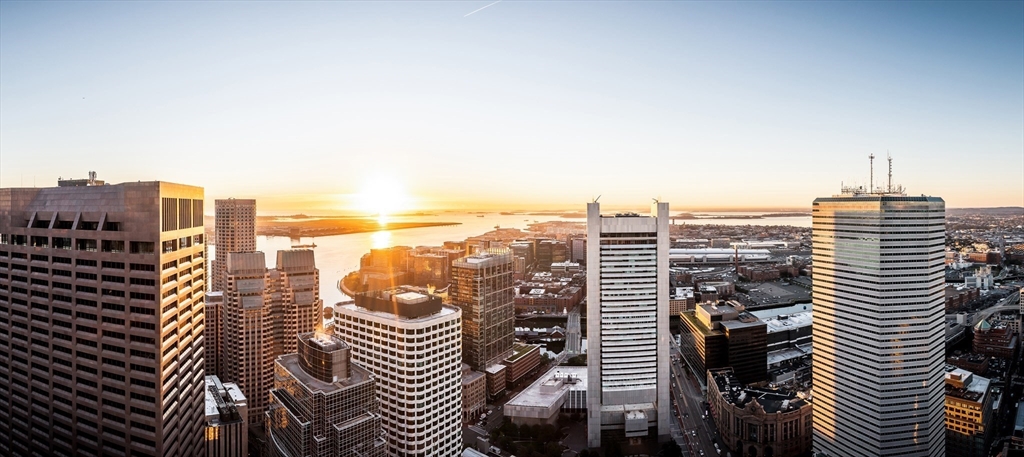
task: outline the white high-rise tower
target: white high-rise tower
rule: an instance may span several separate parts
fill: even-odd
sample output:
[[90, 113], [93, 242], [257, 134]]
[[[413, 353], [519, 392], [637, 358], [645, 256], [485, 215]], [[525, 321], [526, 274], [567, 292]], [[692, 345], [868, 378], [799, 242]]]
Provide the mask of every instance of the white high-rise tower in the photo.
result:
[[602, 435], [613, 440], [642, 440], [667, 437], [670, 433], [669, 367], [668, 346], [669, 331], [668, 294], [669, 203], [654, 203], [651, 217], [632, 213], [602, 216], [598, 202], [588, 203], [588, 240], [587, 244], [588, 286], [587, 334], [588, 338], [588, 446], [601, 447]]
[[832, 456], [944, 456], [944, 252], [945, 232], [944, 201], [939, 197], [909, 196], [891, 186], [884, 190], [846, 189], [839, 195], [813, 201], [813, 328], [814, 450]]

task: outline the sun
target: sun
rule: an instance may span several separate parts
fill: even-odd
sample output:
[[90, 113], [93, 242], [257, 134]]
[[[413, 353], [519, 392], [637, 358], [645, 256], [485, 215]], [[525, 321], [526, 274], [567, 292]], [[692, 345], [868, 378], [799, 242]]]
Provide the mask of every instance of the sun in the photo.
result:
[[386, 225], [389, 216], [410, 209], [411, 202], [401, 183], [392, 178], [378, 177], [367, 181], [355, 196], [354, 202], [357, 209], [377, 216], [380, 225]]

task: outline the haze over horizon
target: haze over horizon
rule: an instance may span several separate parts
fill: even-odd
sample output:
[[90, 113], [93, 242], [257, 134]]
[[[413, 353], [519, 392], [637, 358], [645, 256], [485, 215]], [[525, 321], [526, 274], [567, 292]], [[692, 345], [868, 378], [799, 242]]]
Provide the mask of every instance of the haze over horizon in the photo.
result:
[[607, 208], [641, 208], [655, 198], [672, 203], [672, 211], [808, 210], [814, 198], [838, 193], [841, 185], [868, 184], [868, 154], [875, 154], [875, 185], [885, 182], [887, 150], [894, 157], [894, 180], [914, 194], [942, 196], [950, 208], [1024, 205], [1024, 2], [900, 3], [523, 2], [503, 1], [471, 14], [488, 2], [133, 3], [121, 2], [0, 2], [0, 187], [54, 186], [58, 177], [83, 177], [92, 169], [109, 183], [156, 179], [205, 187], [207, 198], [257, 198], [262, 213], [356, 214], [452, 210], [577, 210], [599, 195]]

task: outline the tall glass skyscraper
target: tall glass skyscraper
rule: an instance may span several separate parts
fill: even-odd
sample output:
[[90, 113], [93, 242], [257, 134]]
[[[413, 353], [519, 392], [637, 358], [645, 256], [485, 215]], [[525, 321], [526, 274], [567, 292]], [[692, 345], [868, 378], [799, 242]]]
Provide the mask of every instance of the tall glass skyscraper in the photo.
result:
[[869, 192], [859, 188], [813, 201], [813, 328], [814, 450], [832, 456], [944, 456], [944, 253], [945, 234], [944, 201], [939, 197], [907, 196], [901, 192]]
[[669, 209], [667, 203], [655, 203], [650, 217], [631, 213], [601, 216], [599, 203], [588, 203], [588, 240], [587, 244], [588, 284], [587, 334], [588, 338], [588, 446], [595, 448], [600, 447], [603, 438], [618, 441], [641, 441], [669, 435], [669, 373], [668, 342], [669, 334], [668, 291]]

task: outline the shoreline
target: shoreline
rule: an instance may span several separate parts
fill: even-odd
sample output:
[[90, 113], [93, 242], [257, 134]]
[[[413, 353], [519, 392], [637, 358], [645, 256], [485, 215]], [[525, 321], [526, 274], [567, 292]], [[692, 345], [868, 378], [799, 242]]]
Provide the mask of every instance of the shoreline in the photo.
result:
[[375, 220], [320, 220], [321, 224], [316, 224], [300, 222], [294, 223], [282, 223], [257, 226], [256, 235], [261, 236], [274, 237], [279, 236], [292, 238], [319, 237], [386, 231], [392, 231], [408, 229], [461, 225], [461, 222], [394, 222], [382, 225]]

